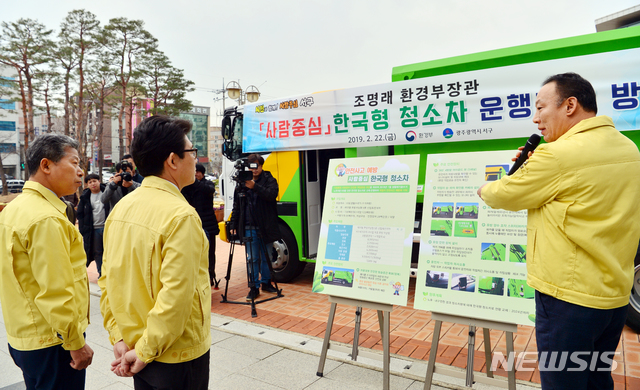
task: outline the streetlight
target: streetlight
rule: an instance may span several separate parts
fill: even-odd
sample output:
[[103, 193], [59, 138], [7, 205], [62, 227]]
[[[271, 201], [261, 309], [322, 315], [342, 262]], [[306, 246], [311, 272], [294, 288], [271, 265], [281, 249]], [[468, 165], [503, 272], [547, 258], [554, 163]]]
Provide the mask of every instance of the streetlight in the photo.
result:
[[257, 87], [250, 85], [244, 92], [239, 83], [235, 81], [231, 81], [226, 85], [226, 90], [230, 99], [234, 100], [238, 100], [239, 105], [244, 105], [247, 101], [251, 103], [255, 102], [259, 99], [260, 93]]

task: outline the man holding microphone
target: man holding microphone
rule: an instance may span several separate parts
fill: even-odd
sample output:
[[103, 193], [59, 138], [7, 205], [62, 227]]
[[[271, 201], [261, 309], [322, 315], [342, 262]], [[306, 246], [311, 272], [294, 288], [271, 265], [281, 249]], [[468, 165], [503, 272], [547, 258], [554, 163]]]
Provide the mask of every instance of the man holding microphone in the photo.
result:
[[[542, 389], [613, 389], [611, 366], [625, 321], [634, 272], [634, 257], [640, 235], [640, 208], [636, 205], [640, 196], [640, 153], [634, 143], [615, 129], [610, 117], [596, 116], [597, 110], [595, 91], [589, 82], [575, 73], [564, 73], [547, 78], [537, 96], [534, 119], [546, 142], [530, 155], [528, 162], [512, 175], [484, 185], [477, 192], [488, 206], [514, 211], [528, 209], [527, 244], [528, 284], [536, 290], [536, 332]], [[592, 362], [585, 368], [570, 360], [558, 371], [548, 369], [558, 367], [561, 354], [569, 355], [580, 351], [582, 360]]]

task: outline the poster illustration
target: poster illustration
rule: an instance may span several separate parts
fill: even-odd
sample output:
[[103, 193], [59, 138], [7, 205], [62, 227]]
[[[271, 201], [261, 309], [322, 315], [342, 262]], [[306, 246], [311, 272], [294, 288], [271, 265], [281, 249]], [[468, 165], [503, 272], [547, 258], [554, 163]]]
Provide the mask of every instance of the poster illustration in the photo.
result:
[[460, 153], [429, 155], [427, 161], [423, 218], [415, 301], [414, 308], [475, 318], [533, 326], [535, 317], [534, 290], [526, 284], [527, 210], [513, 212], [493, 209], [486, 205], [475, 191], [485, 183], [499, 179], [509, 171], [514, 151]]
[[360, 300], [400, 305], [406, 305], [407, 301], [416, 199], [419, 155], [335, 159], [330, 161], [324, 203], [313, 287], [314, 292]]

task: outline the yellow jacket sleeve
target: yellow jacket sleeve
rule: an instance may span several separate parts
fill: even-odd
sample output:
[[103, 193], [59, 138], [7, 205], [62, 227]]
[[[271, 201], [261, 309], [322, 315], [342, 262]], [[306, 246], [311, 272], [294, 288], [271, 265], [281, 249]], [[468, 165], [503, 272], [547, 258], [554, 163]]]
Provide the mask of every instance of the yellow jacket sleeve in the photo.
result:
[[71, 250], [70, 236], [64, 229], [69, 228], [61, 224], [52, 217], [33, 225], [28, 232], [28, 253], [32, 262], [31, 266], [34, 278], [40, 287], [40, 291], [35, 298], [34, 302], [47, 322], [62, 337], [64, 350], [77, 350], [86, 345], [81, 325], [83, 318], [78, 309], [73, 286], [77, 277], [86, 277], [86, 269], [82, 270], [85, 274], [76, 275], [70, 260]]
[[117, 324], [110, 306], [106, 288], [108, 275], [105, 271], [104, 262], [108, 260], [107, 252], [107, 248], [105, 247], [103, 255], [103, 267], [101, 271], [102, 275], [98, 281], [98, 284], [102, 292], [100, 300], [100, 308], [103, 319], [103, 325], [109, 334], [109, 338], [112, 345], [123, 339], [122, 335]]
[[549, 202], [556, 197], [560, 188], [560, 168], [555, 156], [542, 144], [523, 166], [511, 176], [504, 176], [500, 180], [489, 183], [482, 188], [482, 198], [486, 204], [493, 208], [515, 211], [526, 209], [536, 209]]

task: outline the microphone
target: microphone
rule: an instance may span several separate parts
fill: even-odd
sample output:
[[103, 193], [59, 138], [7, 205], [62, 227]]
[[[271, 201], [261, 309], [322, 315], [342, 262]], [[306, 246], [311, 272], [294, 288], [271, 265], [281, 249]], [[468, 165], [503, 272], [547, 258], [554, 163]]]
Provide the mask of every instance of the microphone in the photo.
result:
[[511, 175], [517, 171], [523, 164], [528, 158], [528, 153], [536, 149], [540, 142], [541, 138], [539, 134], [534, 134], [530, 136], [530, 137], [524, 147], [521, 154], [514, 163], [507, 175]]

